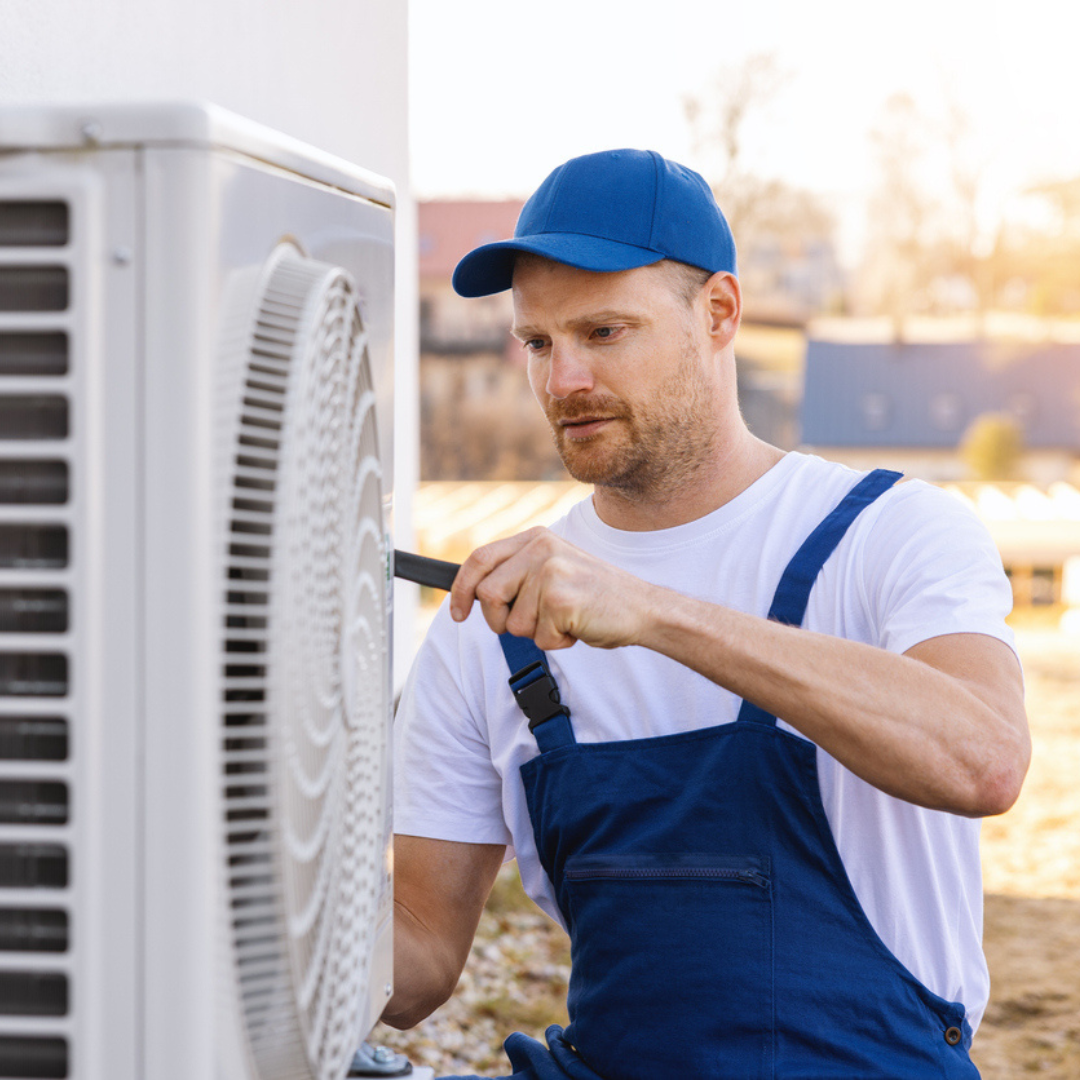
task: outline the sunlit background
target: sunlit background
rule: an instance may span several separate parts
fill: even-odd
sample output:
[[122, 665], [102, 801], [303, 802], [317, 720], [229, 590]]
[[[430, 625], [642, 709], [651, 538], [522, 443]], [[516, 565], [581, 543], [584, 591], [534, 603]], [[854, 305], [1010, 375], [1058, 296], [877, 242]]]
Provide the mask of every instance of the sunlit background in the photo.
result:
[[[1072, 106], [1080, 97], [1080, 68], [1075, 59], [1080, 10], [1063, 0], [1035, 0], [1022, 6], [1000, 0], [919, 0], [893, 5], [840, 0], [811, 4], [782, 0], [745, 4], [688, 0], [630, 4], [599, 0], [552, 0], [542, 5], [508, 4], [492, 0], [414, 0], [410, 5], [411, 171], [417, 198], [526, 196], [547, 171], [572, 155], [618, 146], [650, 147], [719, 179], [725, 167], [717, 110], [732, 97], [752, 61], [770, 61], [744, 91], [746, 112], [739, 125], [741, 169], [815, 193], [838, 219], [849, 260], [858, 256], [855, 240], [865, 232], [866, 201], [880, 179], [873, 132], [889, 127], [889, 99], [910, 98], [918, 161], [908, 162], [921, 180], [944, 196], [952, 165], [977, 176], [980, 223], [984, 239], [1006, 221], [1024, 215], [1018, 204], [1031, 184], [1080, 175], [1080, 148]], [[687, 102], [693, 100], [704, 114], [696, 125], [687, 121]]]

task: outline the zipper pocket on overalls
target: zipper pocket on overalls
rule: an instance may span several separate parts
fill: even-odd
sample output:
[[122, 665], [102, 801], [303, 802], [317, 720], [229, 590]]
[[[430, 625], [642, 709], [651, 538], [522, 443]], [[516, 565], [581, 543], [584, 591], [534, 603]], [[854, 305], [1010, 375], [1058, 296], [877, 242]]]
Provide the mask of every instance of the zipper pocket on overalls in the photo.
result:
[[568, 861], [563, 870], [563, 879], [569, 882], [592, 880], [701, 880], [728, 881], [753, 885], [760, 888], [767, 888], [770, 883], [771, 864], [768, 856], [739, 856], [702, 853], [643, 853], [595, 854], [578, 856]]
[[714, 867], [679, 866], [675, 867], [603, 867], [566, 869], [563, 876], [567, 880], [619, 879], [713, 879], [739, 881], [764, 888], [768, 886], [770, 880], [757, 870]]

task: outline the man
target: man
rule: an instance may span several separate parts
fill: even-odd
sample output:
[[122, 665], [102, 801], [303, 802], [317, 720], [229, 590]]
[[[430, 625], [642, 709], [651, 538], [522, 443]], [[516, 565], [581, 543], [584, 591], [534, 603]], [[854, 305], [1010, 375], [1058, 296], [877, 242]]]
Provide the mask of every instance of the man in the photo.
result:
[[509, 851], [517, 857], [526, 891], [571, 933], [570, 1027], [548, 1031], [549, 1049], [520, 1035], [506, 1043], [516, 1078], [806, 1077], [976, 1077], [967, 1051], [986, 1002], [977, 818], [1005, 811], [1017, 797], [1030, 754], [1019, 667], [1004, 623], [1010, 592], [986, 533], [958, 502], [930, 486], [876, 471], [865, 478], [839, 465], [769, 446], [750, 434], [738, 413], [733, 343], [742, 309], [732, 237], [707, 185], [697, 174], [651, 153], [628, 150], [583, 156], [555, 170], [524, 207], [513, 240], [482, 246], [459, 263], [454, 287], [467, 296], [513, 289], [514, 331], [528, 354], [529, 379], [571, 475], [595, 485], [594, 494], [551, 530], [534, 530], [478, 550], [465, 562], [421, 652], [403, 698], [397, 728], [396, 830], [397, 989], [385, 1019], [409, 1027], [443, 1003], [458, 979], [494, 875]]

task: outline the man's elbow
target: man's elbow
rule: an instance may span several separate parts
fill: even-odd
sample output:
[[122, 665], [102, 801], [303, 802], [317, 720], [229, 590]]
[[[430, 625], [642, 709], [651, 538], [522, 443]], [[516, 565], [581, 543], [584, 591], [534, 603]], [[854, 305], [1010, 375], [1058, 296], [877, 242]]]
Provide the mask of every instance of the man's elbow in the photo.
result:
[[451, 997], [456, 986], [457, 978], [446, 978], [438, 982], [429, 979], [424, 987], [407, 987], [400, 989], [396, 988], [381, 1017], [382, 1023], [399, 1030], [405, 1030], [414, 1027], [428, 1017]]
[[394, 969], [394, 993], [387, 1005], [381, 1018], [384, 1023], [401, 1030], [415, 1026], [441, 1006], [452, 996], [462, 971], [467, 951], [463, 953], [438, 935], [432, 932], [399, 901], [395, 900]]
[[1018, 800], [1029, 765], [1031, 752], [1030, 741], [1025, 733], [1005, 748], [973, 778], [972, 807], [969, 816], [986, 817], [1001, 815], [1008, 811]]
[[986, 817], [1001, 815], [1011, 809], [1019, 797], [1026, 769], [1013, 768], [999, 770], [984, 779], [980, 787], [976, 813], [971, 816]]
[[392, 1028], [403, 1031], [414, 1027], [428, 1017], [437, 1008], [438, 1004], [428, 1008], [418, 1006], [414, 1003], [411, 1007], [396, 1011], [392, 1001], [384, 1011], [380, 1019], [382, 1023]]

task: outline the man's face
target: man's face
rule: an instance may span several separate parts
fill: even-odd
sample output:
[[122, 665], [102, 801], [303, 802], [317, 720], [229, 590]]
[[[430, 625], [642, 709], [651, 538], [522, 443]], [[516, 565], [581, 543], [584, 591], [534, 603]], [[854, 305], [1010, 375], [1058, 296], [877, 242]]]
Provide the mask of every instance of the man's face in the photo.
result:
[[597, 273], [527, 256], [516, 263], [513, 282], [514, 332], [528, 352], [530, 384], [550, 423], [557, 448], [570, 474], [580, 481], [617, 489], [629, 495], [659, 495], [694, 471], [708, 456], [719, 431], [717, 371], [702, 323], [702, 308], [688, 305], [673, 267], [662, 263], [622, 272]]

